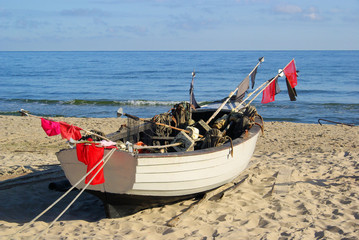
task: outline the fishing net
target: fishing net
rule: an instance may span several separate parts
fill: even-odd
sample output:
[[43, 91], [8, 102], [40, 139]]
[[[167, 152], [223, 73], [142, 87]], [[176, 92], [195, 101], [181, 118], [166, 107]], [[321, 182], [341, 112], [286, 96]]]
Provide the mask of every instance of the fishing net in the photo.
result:
[[191, 109], [190, 111], [191, 106], [188, 102], [185, 102], [174, 105], [174, 106], [171, 112], [173, 117], [174, 123], [175, 121], [175, 126], [179, 128], [185, 128], [193, 122], [189, 121], [191, 120]]
[[248, 106], [248, 107], [241, 111], [242, 112], [235, 113], [231, 113], [230, 120], [230, 122], [234, 122], [232, 123], [233, 127], [229, 130], [228, 136], [232, 138], [232, 139], [240, 137], [245, 131], [250, 129], [255, 123], [255, 116], [258, 115], [255, 107], [253, 106]]
[[213, 147], [217, 147], [222, 145], [229, 140], [228, 136], [223, 136], [222, 132], [219, 129], [213, 128], [212, 129], [208, 131], [204, 137], [204, 140], [201, 147], [203, 149]]
[[[172, 116], [169, 114], [171, 113], [162, 113], [164, 114], [160, 114], [153, 117], [152, 120], [154, 122], [160, 123], [168, 125], [171, 125], [172, 121]], [[167, 126], [156, 125], [155, 130], [155, 134], [158, 136], [165, 137], [169, 137], [172, 133], [172, 128], [166, 127]]]

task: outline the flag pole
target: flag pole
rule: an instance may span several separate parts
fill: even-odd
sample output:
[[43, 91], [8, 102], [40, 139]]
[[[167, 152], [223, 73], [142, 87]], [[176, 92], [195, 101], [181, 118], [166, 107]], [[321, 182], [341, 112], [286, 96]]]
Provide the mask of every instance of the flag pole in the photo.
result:
[[265, 82], [257, 88], [252, 92], [250, 94], [249, 93], [247, 97], [238, 104], [238, 106], [236, 106], [233, 110], [233, 111], [237, 111], [239, 110], [239, 106], [240, 108], [244, 102], [248, 100], [251, 96], [263, 87], [267, 82], [267, 81]]
[[277, 79], [278, 79], [278, 78], [280, 74], [277, 74], [274, 78], [265, 82], [266, 84], [251, 100], [246, 104], [244, 108], [248, 107], [254, 100], [259, 95], [274, 81]]
[[195, 75], [195, 70], [193, 70], [192, 75], [191, 87], [190, 88], [190, 118], [192, 118], [192, 107], [191, 105], [193, 105], [194, 96], [193, 93], [193, 87]]
[[[281, 74], [285, 74], [284, 73], [282, 69], [279, 69], [278, 74], [272, 79], [268, 81], [267, 81], [254, 91], [255, 93], [258, 90], [265, 84], [265, 86], [246, 104], [244, 108], [248, 107], [258, 95], [262, 93], [271, 83], [280, 77], [284, 75]], [[289, 65], [292, 60], [294, 60], [294, 58], [283, 68], [284, 69]]]
[[[238, 85], [237, 88], [229, 94], [228, 98], [223, 102], [220, 106], [207, 121], [206, 124], [209, 124], [212, 119], [217, 116], [217, 115], [222, 109], [225, 105], [231, 98], [235, 93], [238, 89]], [[264, 57], [260, 57], [262, 58], [259, 58], [259, 61], [249, 74], [246, 76], [249, 77], [251, 75], [260, 64], [261, 63], [264, 61]]]

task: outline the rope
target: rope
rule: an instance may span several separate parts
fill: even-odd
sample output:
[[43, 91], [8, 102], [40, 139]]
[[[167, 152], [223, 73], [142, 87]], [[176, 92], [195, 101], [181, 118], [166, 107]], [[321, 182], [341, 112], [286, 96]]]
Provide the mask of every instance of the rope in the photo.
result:
[[[98, 170], [90, 180], [85, 186], [70, 203], [50, 224], [49, 226], [36, 237], [35, 236], [34, 240], [38, 239], [49, 230], [60, 217], [65, 213], [80, 196], [86, 189], [97, 175], [103, 168], [104, 166], [108, 161], [109, 160], [116, 149], [114, 148], [106, 155], [107, 159], [103, 161], [105, 162], [104, 163]], [[100, 160], [99, 162], [101, 162]]]
[[[44, 117], [37, 116], [35, 115], [29, 114], [29, 112], [23, 109], [22, 109], [18, 112], [20, 113], [24, 116], [34, 117], [37, 118], [41, 119], [42, 118], [53, 121], [54, 120]], [[111, 140], [107, 138], [96, 133], [94, 133], [88, 130], [82, 128], [80, 128], [88, 134], [93, 135], [108, 141], [112, 141]]]
[[228, 136], [227, 136], [230, 141], [230, 150], [231, 156], [233, 159], [233, 154], [234, 148], [232, 138], [231, 138]]
[[261, 119], [262, 125], [259, 123], [255, 122], [255, 126], [256, 125], [260, 126], [263, 137], [264, 135], [264, 121], [262, 116], [258, 114], [255, 114]]
[[[90, 174], [94, 171], [94, 169], [98, 167], [102, 161], [103, 161], [108, 158], [109, 159], [112, 155], [115, 149], [114, 147], [105, 157], [104, 157], [88, 172], [74, 185], [66, 192], [53, 203], [47, 208], [28, 223], [23, 226], [22, 228], [15, 233], [13, 234], [15, 235], [21, 232], [25, 229], [31, 225], [39, 218], [48, 211], [60, 201], [67, 195], [78, 185]], [[111, 156], [108, 155], [111, 153]], [[92, 182], [92, 179], [91, 180]]]
[[324, 119], [318, 119], [318, 123], [321, 125], [323, 124], [319, 121], [325, 121], [337, 124], [343, 124], [341, 125], [351, 126], [351, 127], [356, 125], [352, 124], [344, 123], [328, 120]]
[[[162, 145], [154, 146], [138, 146], [134, 145], [133, 147], [136, 149], [153, 149], [158, 148], [158, 149], [162, 148], [166, 148], [181, 145], [177, 143], [173, 143], [175, 144]], [[166, 128], [170, 127], [170, 129], [173, 129], [186, 132], [187, 133], [189, 133], [189, 131], [171, 126], [170, 126], [166, 124], [155, 122], [149, 121], [151, 122], [157, 125], [158, 125], [162, 126]], [[19, 112], [24, 115], [41, 119], [42, 118], [47, 119], [53, 121], [50, 119], [38, 116], [33, 115], [28, 113], [28, 112], [23, 109], [22, 108]], [[81, 130], [85, 131], [88, 134], [97, 136], [107, 141], [111, 142], [111, 140], [105, 137], [87, 130], [83, 129]], [[87, 142], [85, 141], [74, 141], [76, 140], [72, 141], [74, 143]], [[171, 131], [167, 134], [169, 134], [173, 131]], [[204, 136], [200, 135], [198, 136], [202, 137]]]
[[147, 146], [133, 145], [133, 148], [136, 149], [149, 149], [164, 148], [172, 147], [182, 145], [182, 143], [178, 142], [179, 143], [174, 143], [165, 145], [151, 146]]

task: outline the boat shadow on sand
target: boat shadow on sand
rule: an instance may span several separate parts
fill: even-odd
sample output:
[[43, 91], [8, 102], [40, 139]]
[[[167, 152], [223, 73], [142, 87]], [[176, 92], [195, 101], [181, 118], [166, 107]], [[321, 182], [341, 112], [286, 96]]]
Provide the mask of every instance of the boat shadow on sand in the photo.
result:
[[[36, 216], [44, 210], [64, 194], [69, 187], [64, 184], [65, 178], [63, 172], [59, 172], [57, 178], [45, 179], [39, 178], [35, 179], [28, 175], [24, 177], [20, 177], [0, 182], [1, 191], [0, 192], [0, 221], [12, 222], [20, 224], [30, 222]], [[60, 221], [81, 220], [94, 222], [107, 217], [104, 211], [104, 205], [100, 199], [89, 193], [83, 192], [79, 198], [60, 219]], [[53, 221], [56, 216], [63, 211], [68, 204], [74, 199], [80, 190], [74, 189], [68, 195], [37, 220], [49, 223]], [[119, 213], [124, 216], [133, 214], [143, 209], [125, 205], [118, 209]], [[41, 172], [37, 172], [36, 175], [41, 175]], [[55, 182], [58, 187], [53, 187]], [[55, 189], [59, 187], [60, 183], [60, 189]]]

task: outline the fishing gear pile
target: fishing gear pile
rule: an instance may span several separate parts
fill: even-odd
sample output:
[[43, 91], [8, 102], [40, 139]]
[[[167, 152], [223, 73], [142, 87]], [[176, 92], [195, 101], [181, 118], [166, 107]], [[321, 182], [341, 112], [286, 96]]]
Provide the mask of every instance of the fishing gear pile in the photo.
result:
[[[140, 134], [139, 138], [141, 142], [142, 146], [158, 146], [177, 143], [181, 143], [181, 145], [168, 148], [153, 148], [146, 152], [151, 153], [162, 152], [191, 151], [195, 150], [221, 146], [233, 139], [237, 138], [250, 129], [255, 123], [255, 118], [258, 114], [254, 106], [249, 106], [238, 111], [234, 111], [220, 114], [208, 124], [202, 119], [195, 119], [199, 117], [207, 118], [207, 116], [196, 114], [196, 110], [187, 102], [182, 102], [175, 105], [167, 112], [155, 116], [150, 120], [153, 124], [142, 132]], [[126, 141], [126, 139], [121, 140]]]

